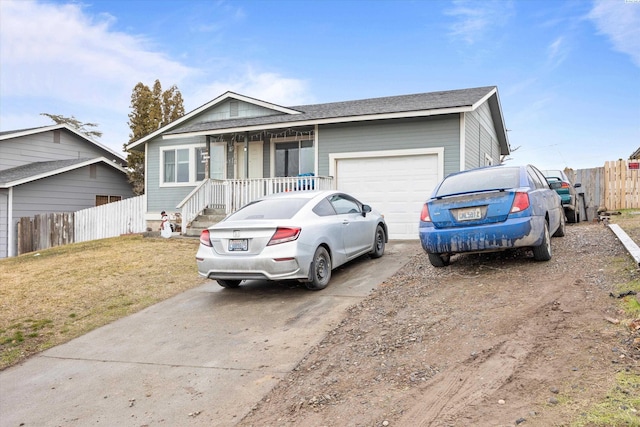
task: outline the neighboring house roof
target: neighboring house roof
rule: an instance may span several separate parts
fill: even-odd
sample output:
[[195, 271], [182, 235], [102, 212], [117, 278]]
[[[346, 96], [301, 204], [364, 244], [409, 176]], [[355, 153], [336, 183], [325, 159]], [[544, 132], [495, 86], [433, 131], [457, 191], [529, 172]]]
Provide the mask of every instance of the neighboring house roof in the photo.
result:
[[200, 108], [167, 125], [150, 135], [130, 144], [126, 149], [132, 149], [160, 134], [166, 138], [218, 134], [280, 128], [284, 126], [309, 126], [319, 124], [354, 122], [360, 121], [429, 116], [473, 111], [485, 101], [489, 101], [500, 145], [508, 154], [510, 150], [496, 86], [476, 88], [366, 99], [351, 101], [306, 105], [279, 109], [271, 115], [256, 117], [231, 119], [205, 122], [178, 128], [180, 124], [196, 116], [206, 109], [228, 98], [238, 98], [240, 95], [229, 92]]
[[640, 147], [628, 158], [631, 159], [640, 159]]
[[56, 125], [16, 130], [6, 131], [0, 132], [0, 141], [15, 138], [32, 135], [45, 132], [64, 129], [74, 134], [92, 144], [106, 151], [116, 157], [117, 160], [126, 163], [125, 157], [106, 146], [94, 140], [85, 134], [66, 124], [56, 124]]
[[126, 174], [126, 169], [118, 164], [104, 157], [96, 158], [85, 158], [38, 162], [31, 163], [13, 168], [0, 171], [0, 188], [9, 188], [18, 185], [23, 184], [66, 172], [84, 167], [92, 164], [103, 163], [116, 169], [121, 172]]

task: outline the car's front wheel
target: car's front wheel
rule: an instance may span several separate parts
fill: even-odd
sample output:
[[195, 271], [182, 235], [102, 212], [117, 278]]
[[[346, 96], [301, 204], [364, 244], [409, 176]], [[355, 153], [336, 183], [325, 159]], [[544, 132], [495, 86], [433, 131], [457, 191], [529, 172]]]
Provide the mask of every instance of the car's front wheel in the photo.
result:
[[316, 249], [311, 265], [310, 276], [310, 281], [306, 283], [306, 287], [311, 290], [320, 290], [326, 288], [330, 281], [332, 268], [330, 255], [325, 247], [321, 246]]
[[450, 254], [446, 253], [428, 253], [428, 257], [431, 264], [435, 267], [444, 267], [450, 264]]
[[545, 220], [544, 224], [543, 241], [539, 246], [533, 247], [533, 253], [535, 261], [548, 261], [552, 258], [551, 241], [550, 237], [549, 228], [547, 223]]
[[378, 258], [383, 256], [385, 248], [385, 233], [383, 228], [381, 225], [377, 225], [376, 232], [374, 238], [374, 246], [373, 250], [369, 254], [371, 258]]
[[242, 280], [230, 280], [216, 279], [217, 283], [221, 286], [225, 288], [236, 288], [240, 285], [241, 281]]

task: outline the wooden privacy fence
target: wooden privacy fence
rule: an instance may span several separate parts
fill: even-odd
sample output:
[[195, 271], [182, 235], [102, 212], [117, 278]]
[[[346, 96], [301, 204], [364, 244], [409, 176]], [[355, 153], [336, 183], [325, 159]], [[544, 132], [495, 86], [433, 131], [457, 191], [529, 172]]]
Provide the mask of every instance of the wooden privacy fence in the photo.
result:
[[33, 219], [26, 217], [20, 218], [18, 225], [18, 254], [22, 254], [47, 248], [72, 243], [74, 242], [74, 213], [50, 213], [48, 214], [35, 215]]
[[585, 210], [587, 215], [584, 219], [591, 220], [596, 217], [598, 209], [616, 210], [623, 209], [635, 209], [640, 208], [640, 180], [639, 171], [628, 166], [637, 161], [619, 160], [617, 161], [607, 161], [603, 167], [575, 170], [577, 171], [568, 170], [567, 176], [575, 183], [581, 183], [581, 187], [577, 189], [577, 193], [584, 193]]
[[49, 213], [20, 218], [18, 225], [18, 255], [61, 245], [118, 236], [125, 234], [140, 233], [146, 231], [146, 225], [144, 216], [146, 196], [143, 195], [75, 212], [65, 213]]

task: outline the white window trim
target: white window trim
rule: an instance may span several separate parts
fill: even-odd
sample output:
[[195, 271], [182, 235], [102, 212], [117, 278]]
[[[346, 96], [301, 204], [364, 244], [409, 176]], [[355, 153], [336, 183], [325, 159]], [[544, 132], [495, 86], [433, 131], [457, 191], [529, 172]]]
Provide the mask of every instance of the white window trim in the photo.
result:
[[270, 177], [274, 178], [275, 176], [276, 165], [275, 164], [276, 144], [295, 142], [298, 142], [299, 148], [302, 141], [311, 141], [313, 145], [314, 151], [314, 174], [317, 175], [318, 155], [318, 144], [317, 127], [313, 137], [300, 136], [280, 138], [272, 138], [270, 141]]
[[[196, 157], [196, 148], [206, 148], [206, 144], [198, 143], [199, 144], [177, 145], [160, 147], [159, 156], [159, 186], [160, 188], [193, 186], [202, 181], [196, 181], [196, 161], [200, 161]], [[189, 149], [189, 182], [176, 182], [166, 183], [164, 180], [164, 151], [170, 151], [178, 150], [182, 149]]]
[[494, 163], [493, 157], [486, 153], [484, 155], [485, 159], [484, 166], [492, 166]]

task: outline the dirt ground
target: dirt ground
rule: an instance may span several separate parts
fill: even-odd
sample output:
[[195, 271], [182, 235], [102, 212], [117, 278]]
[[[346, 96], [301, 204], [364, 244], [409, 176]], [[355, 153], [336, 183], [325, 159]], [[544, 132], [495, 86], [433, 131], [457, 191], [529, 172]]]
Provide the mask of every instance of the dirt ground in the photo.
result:
[[534, 262], [530, 250], [480, 255], [456, 255], [448, 268], [435, 269], [423, 253], [413, 257], [401, 271], [385, 282], [369, 297], [349, 310], [345, 318], [320, 344], [238, 424], [244, 426], [565, 426], [592, 404], [603, 400], [613, 386], [616, 373], [622, 371], [640, 375], [640, 355], [637, 337], [626, 325], [612, 322], [623, 314], [617, 309], [616, 286], [638, 278], [638, 269], [612, 232], [600, 223], [567, 224], [566, 236], [552, 240], [553, 258], [548, 262]]

